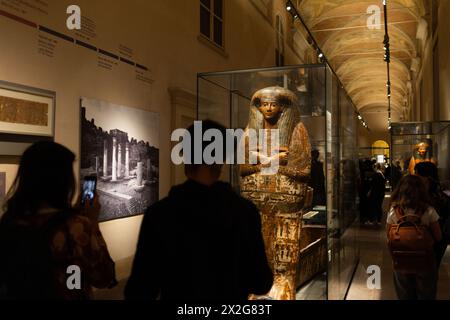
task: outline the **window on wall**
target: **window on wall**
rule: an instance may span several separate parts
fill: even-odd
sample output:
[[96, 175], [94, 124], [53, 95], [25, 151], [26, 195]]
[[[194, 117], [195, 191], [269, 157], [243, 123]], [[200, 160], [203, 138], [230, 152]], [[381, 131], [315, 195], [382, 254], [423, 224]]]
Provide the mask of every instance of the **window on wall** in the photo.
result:
[[285, 50], [284, 43], [284, 35], [283, 24], [280, 16], [278, 14], [276, 17], [276, 53], [275, 51], [276, 59], [276, 66], [283, 66], [284, 64], [284, 54]]
[[223, 0], [200, 0], [200, 31], [202, 35], [203, 35], [219, 46], [223, 48]]

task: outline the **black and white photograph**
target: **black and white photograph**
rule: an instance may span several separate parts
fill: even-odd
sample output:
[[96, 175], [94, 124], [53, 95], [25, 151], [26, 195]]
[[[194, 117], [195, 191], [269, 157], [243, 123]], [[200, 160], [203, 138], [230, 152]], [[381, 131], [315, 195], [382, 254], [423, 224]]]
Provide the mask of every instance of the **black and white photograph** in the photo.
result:
[[87, 98], [81, 98], [81, 153], [80, 184], [84, 183], [85, 177], [93, 176], [97, 177], [96, 193], [99, 197], [101, 208], [99, 222], [132, 216], [144, 213], [149, 206], [158, 200], [159, 194], [159, 114], [139, 109], [122, 106], [99, 100]]

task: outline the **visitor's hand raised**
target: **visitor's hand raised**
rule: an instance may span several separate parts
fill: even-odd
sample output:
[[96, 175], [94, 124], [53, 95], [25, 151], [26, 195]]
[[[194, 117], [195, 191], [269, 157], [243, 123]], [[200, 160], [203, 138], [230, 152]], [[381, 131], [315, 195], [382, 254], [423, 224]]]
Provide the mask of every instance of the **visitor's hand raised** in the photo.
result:
[[[101, 206], [99, 200], [99, 196], [95, 195], [92, 201], [90, 200], [85, 201], [84, 205], [79, 205], [81, 206], [80, 211], [81, 213], [92, 220], [97, 221], [100, 213]], [[78, 202], [81, 203], [81, 202], [82, 201]]]

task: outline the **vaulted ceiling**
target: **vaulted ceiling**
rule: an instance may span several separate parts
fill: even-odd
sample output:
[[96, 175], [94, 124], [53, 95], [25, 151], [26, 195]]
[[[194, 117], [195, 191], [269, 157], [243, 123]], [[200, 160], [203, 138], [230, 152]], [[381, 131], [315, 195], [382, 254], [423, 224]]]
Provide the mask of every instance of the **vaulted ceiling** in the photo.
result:
[[[356, 106], [364, 118], [368, 120], [369, 127], [376, 130], [387, 130], [387, 68], [383, 58], [384, 54], [383, 43], [385, 31], [384, 26], [384, 14], [382, 0], [299, 0], [293, 1], [324, 53], [329, 62], [339, 77]], [[391, 61], [390, 68], [392, 88], [391, 104], [393, 121], [403, 120], [408, 111], [410, 101], [412, 72], [411, 67], [414, 60], [418, 55], [418, 42], [416, 38], [419, 23], [426, 11], [422, 0], [388, 0], [388, 26], [390, 39]], [[375, 25], [377, 12], [379, 14], [381, 25]]]

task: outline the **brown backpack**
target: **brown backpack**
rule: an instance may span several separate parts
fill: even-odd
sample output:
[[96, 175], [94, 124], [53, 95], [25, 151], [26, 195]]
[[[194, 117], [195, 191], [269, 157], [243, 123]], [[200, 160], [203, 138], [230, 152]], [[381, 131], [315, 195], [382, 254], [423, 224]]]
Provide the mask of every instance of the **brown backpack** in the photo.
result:
[[421, 216], [413, 214], [405, 215], [401, 209], [397, 207], [395, 211], [398, 218], [398, 223], [391, 226], [388, 232], [388, 244], [393, 261], [393, 267], [396, 272], [411, 274], [421, 274], [429, 272], [435, 268], [435, 262], [433, 246], [434, 246], [434, 240], [429, 228], [421, 223]]

